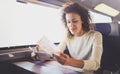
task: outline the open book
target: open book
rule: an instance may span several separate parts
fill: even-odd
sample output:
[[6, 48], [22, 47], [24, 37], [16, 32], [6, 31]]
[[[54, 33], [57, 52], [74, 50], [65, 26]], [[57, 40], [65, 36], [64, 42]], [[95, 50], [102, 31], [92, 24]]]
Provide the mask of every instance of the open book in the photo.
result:
[[40, 60], [49, 60], [53, 57], [53, 53], [59, 52], [59, 50], [58, 50], [56, 45], [49, 40], [46, 36], [43, 36], [38, 42], [38, 44], [40, 48], [40, 52], [37, 53], [38, 57], [39, 55]]

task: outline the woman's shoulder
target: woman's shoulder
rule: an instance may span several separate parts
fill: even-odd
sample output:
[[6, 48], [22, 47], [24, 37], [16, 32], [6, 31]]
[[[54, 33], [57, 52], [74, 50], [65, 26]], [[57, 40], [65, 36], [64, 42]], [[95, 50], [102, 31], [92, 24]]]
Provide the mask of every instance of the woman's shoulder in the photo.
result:
[[91, 30], [87, 33], [92, 34], [101, 34], [99, 31]]
[[101, 35], [102, 37], [102, 35], [99, 31], [91, 30], [88, 32], [88, 35], [96, 36], [97, 35]]

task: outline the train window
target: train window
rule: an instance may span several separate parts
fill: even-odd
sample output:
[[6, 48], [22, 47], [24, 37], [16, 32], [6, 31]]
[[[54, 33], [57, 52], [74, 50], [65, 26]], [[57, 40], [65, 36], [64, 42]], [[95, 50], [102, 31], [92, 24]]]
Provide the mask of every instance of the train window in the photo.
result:
[[1, 6], [0, 22], [1, 26], [0, 24], [0, 47], [14, 46], [19, 45], [24, 45], [35, 44], [43, 35], [47, 36], [50, 40], [54, 42], [56, 41], [60, 41], [62, 38], [64, 34], [64, 32], [63, 28], [61, 24], [61, 19], [59, 14], [59, 9], [47, 7], [46, 6], [42, 6], [35, 4], [29, 3], [25, 4], [23, 3], [19, 3], [14, 0], [10, 0], [10, 1], [3, 0], [0, 4]]
[[111, 17], [104, 15], [91, 11], [90, 12], [89, 10], [92, 21], [92, 23], [111, 23], [112, 21]]
[[[0, 5], [1, 12], [0, 17], [1, 22], [0, 20], [0, 47], [13, 46], [20, 45], [24, 45], [35, 44], [44, 34], [48, 38], [53, 42], [60, 42], [62, 39], [64, 35], [64, 31], [62, 26], [61, 24], [61, 20], [60, 16], [59, 9], [54, 8], [40, 5], [29, 3], [20, 3], [15, 1], [17, 0], [13, 0], [7, 1], [8, 0], [4, 0], [0, 3], [1, 7]], [[112, 21], [110, 17], [103, 15], [90, 11], [90, 14], [92, 18], [92, 23], [108, 23]]]

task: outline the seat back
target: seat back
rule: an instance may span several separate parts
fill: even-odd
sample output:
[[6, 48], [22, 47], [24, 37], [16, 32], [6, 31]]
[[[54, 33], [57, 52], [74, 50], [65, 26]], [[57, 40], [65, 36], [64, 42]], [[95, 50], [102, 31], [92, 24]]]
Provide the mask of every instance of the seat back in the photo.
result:
[[98, 23], [94, 25], [96, 26], [93, 28], [97, 31], [101, 32], [103, 36], [103, 52], [101, 60], [101, 68], [105, 70], [105, 69], [115, 71], [116, 67], [116, 63], [117, 65], [120, 64], [120, 58], [119, 60], [120, 52], [120, 44], [119, 46], [120, 42], [120, 37], [118, 36], [112, 36], [110, 35], [111, 31], [111, 25], [108, 23]]
[[109, 23], [96, 23], [94, 27], [94, 30], [101, 32], [103, 36], [108, 36], [109, 35], [111, 31], [111, 27]]

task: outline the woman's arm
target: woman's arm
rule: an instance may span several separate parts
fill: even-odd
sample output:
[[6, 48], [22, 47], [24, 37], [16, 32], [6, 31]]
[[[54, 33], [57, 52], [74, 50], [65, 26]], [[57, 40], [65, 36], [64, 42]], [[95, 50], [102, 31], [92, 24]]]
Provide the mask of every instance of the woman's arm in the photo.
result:
[[94, 34], [94, 39], [92, 49], [92, 53], [89, 59], [90, 60], [82, 60], [84, 61], [84, 65], [83, 69], [86, 70], [97, 70], [100, 66], [101, 58], [103, 50], [102, 36], [101, 33], [98, 32]]
[[84, 64], [85, 63], [81, 60], [77, 60], [72, 58], [70, 58], [67, 54], [61, 53], [58, 55], [54, 54], [54, 55], [60, 64], [61, 62], [62, 65], [66, 65], [75, 67], [79, 68], [83, 68]]

